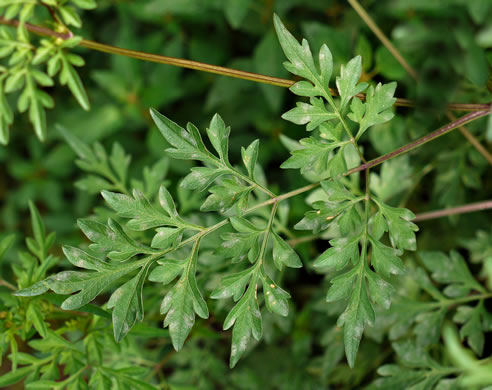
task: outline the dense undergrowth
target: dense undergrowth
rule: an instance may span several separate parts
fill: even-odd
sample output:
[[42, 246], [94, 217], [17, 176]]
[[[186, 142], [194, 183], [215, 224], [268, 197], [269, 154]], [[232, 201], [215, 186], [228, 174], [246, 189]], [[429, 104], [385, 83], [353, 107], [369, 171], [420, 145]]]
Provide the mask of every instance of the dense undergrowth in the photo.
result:
[[1, 387], [43, 389], [259, 389], [379, 388], [388, 389], [482, 389], [492, 385], [491, 338], [492, 261], [491, 196], [491, 121], [492, 4], [486, 1], [348, 1], [186, 1], [96, 2], [92, 0], [0, 0], [0, 217], [0, 315]]

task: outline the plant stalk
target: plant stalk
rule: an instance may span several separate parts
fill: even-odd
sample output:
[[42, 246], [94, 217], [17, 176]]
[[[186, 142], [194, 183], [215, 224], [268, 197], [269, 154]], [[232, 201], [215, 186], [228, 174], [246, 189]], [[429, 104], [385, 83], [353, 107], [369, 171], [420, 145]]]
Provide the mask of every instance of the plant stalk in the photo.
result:
[[[292, 86], [296, 81], [228, 68], [189, 60], [126, 49], [85, 39], [82, 39], [79, 45], [86, 48], [106, 53], [120, 55], [147, 61], [170, 65], [207, 72], [230, 77], [243, 79], [266, 84], [288, 88]], [[66, 40], [75, 36], [71, 33], [59, 33], [48, 28], [28, 23], [24, 23], [25, 28], [29, 31], [39, 35], [58, 38]], [[455, 111], [479, 111], [489, 109], [489, 104], [457, 103], [451, 103], [447, 105], [447, 109]], [[413, 100], [401, 98], [397, 98], [395, 106], [406, 107], [417, 107], [417, 103]], [[16, 27], [19, 25], [19, 20], [7, 19], [0, 16], [0, 24]], [[330, 93], [334, 96], [338, 96], [338, 92], [334, 89], [330, 87]], [[365, 99], [365, 94], [357, 94], [356, 96], [363, 100]]]
[[439, 210], [421, 213], [416, 215], [415, 221], [421, 221], [445, 217], [453, 215], [461, 214], [479, 211], [492, 209], [492, 200], [488, 200], [486, 201], [478, 202], [466, 205], [450, 208]]
[[408, 152], [429, 142], [465, 124], [490, 114], [490, 105], [487, 110], [477, 111], [469, 113], [431, 133], [424, 136], [401, 147], [389, 153], [372, 160], [348, 171], [344, 175], [346, 176], [356, 172], [362, 171], [373, 167], [379, 165], [383, 162]]
[[383, 44], [393, 56], [402, 66], [413, 79], [417, 81], [418, 77], [416, 72], [395, 47], [373, 20], [371, 17], [360, 4], [357, 0], [347, 0], [352, 7], [371, 30]]

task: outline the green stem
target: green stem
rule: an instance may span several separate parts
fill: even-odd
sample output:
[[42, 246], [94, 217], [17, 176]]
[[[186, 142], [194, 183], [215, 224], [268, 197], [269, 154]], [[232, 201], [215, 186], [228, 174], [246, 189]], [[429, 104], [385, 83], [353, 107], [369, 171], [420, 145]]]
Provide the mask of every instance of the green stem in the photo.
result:
[[233, 168], [228, 167], [224, 165], [223, 167], [229, 170], [235, 175], [253, 186], [257, 188], [272, 198], [274, 198], [277, 196], [269, 190], [240, 172]]
[[361, 162], [365, 163], [367, 162], [364, 157], [355, 138], [354, 137], [340, 111], [336, 105], [331, 95], [331, 91], [325, 91], [321, 84], [317, 86], [322, 92], [323, 96], [327, 101], [330, 105], [338, 117], [339, 121], [341, 122], [344, 129], [349, 138], [349, 140], [354, 146], [360, 158]]
[[259, 256], [259, 267], [262, 267], [263, 263], [263, 259], [266, 249], [268, 242], [270, 231], [271, 231], [274, 219], [278, 206], [278, 202], [275, 202], [273, 205], [269, 220], [264, 233], [264, 237], [260, 251]]
[[492, 298], [492, 293], [482, 293], [484, 294], [471, 295], [463, 298], [455, 299], [445, 299], [441, 300], [438, 302], [433, 302], [428, 305], [430, 307], [436, 308], [444, 306], [448, 306], [465, 303], [474, 301], [479, 300], [489, 299]]

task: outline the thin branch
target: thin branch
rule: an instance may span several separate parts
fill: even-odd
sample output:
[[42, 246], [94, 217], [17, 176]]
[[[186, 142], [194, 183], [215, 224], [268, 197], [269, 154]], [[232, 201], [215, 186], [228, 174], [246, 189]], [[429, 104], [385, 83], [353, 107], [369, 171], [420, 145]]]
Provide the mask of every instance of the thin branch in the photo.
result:
[[294, 238], [291, 239], [286, 242], [292, 247], [295, 247], [300, 244], [317, 240], [323, 237], [319, 234], [316, 235], [311, 235]]
[[359, 15], [371, 30], [383, 44], [390, 52], [393, 56], [402, 66], [410, 75], [413, 79], [417, 80], [418, 78], [416, 71], [414, 70], [391, 42], [386, 36], [383, 32], [376, 24], [371, 17], [359, 3], [357, 0], [347, 0], [353, 8]]
[[[104, 44], [89, 40], [82, 39], [79, 46], [106, 53], [115, 54], [147, 61], [187, 68], [241, 79], [287, 88], [291, 87], [295, 81], [227, 68], [189, 60], [131, 50]], [[72, 34], [59, 33], [47, 28], [36, 25], [25, 23], [25, 28], [30, 31], [38, 35], [54, 37], [62, 39], [68, 39], [72, 37]], [[475, 104], [449, 103], [447, 108], [454, 111], [479, 111], [488, 109], [488, 104]], [[416, 107], [417, 103], [412, 100], [402, 98], [398, 98], [394, 106], [407, 107]], [[20, 24], [18, 21], [0, 17], [0, 24], [16, 27]], [[334, 89], [330, 88], [330, 93], [334, 96], [338, 96], [338, 92]], [[358, 98], [365, 99], [365, 94], [358, 94]]]
[[414, 221], [421, 221], [445, 217], [453, 215], [461, 214], [492, 209], [492, 200], [484, 201], [461, 206], [439, 210], [417, 214]]
[[0, 286], [4, 286], [13, 291], [17, 290], [17, 288], [13, 285], [7, 281], [2, 279], [0, 279]]
[[[485, 148], [477, 139], [474, 135], [467, 130], [465, 126], [460, 126], [458, 129], [463, 135], [475, 148], [489, 163], [491, 166], [492, 164], [492, 156]], [[453, 120], [457, 120], [456, 116], [450, 112], [446, 112], [449, 119]]]
[[365, 170], [378, 165], [387, 160], [408, 152], [449, 132], [465, 124], [487, 115], [491, 114], [490, 105], [488, 110], [472, 112], [461, 117], [455, 121], [452, 122], [429, 134], [407, 144], [391, 152], [352, 169], [343, 175], [346, 175]]

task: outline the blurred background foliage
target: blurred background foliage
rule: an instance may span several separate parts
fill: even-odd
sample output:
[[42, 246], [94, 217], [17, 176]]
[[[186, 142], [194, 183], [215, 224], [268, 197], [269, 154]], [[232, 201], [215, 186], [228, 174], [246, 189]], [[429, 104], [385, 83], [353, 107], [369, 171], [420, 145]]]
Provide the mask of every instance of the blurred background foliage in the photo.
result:
[[[363, 136], [363, 144], [371, 158], [386, 153], [447, 123], [445, 104], [450, 102], [489, 103], [492, 94], [486, 89], [492, 58], [492, 2], [487, 0], [417, 0], [365, 1], [361, 3], [420, 76], [416, 83], [367, 27], [350, 5], [342, 0], [228, 0], [160, 0], [118, 1], [100, 0], [97, 9], [81, 13], [83, 27], [75, 32], [87, 39], [121, 47], [197, 61], [284, 78], [289, 78], [281, 63], [285, 60], [273, 29], [272, 15], [275, 11], [294, 35], [308, 39], [314, 53], [325, 42], [333, 53], [336, 69], [356, 54], [363, 56], [363, 79], [372, 83], [398, 81], [396, 96], [417, 100], [418, 109], [397, 108], [395, 119]], [[231, 127], [230, 152], [232, 162], [240, 162], [240, 147], [260, 137], [260, 160], [273, 189], [282, 194], [308, 182], [296, 171], [280, 171], [279, 164], [289, 156], [286, 146], [305, 136], [303, 129], [279, 118], [296, 100], [287, 89], [78, 48], [74, 51], [83, 57], [87, 65], [78, 69], [91, 103], [90, 113], [84, 112], [66, 89], [58, 86], [44, 88], [55, 99], [55, 108], [47, 112], [48, 138], [43, 144], [37, 139], [26, 116], [15, 117], [9, 146], [0, 146], [0, 238], [9, 233], [16, 233], [15, 247], [6, 253], [2, 262], [2, 273], [7, 279], [25, 235], [30, 232], [28, 200], [35, 202], [49, 231], [57, 232], [57, 244], [78, 244], [82, 239], [75, 220], [95, 212], [103, 220], [110, 211], [103, 209], [99, 189], [111, 187], [104, 178], [84, 174], [74, 162], [77, 157], [55, 126], [60, 124], [66, 131], [89, 145], [99, 142], [110, 155], [116, 141], [131, 158], [127, 188], [151, 186], [166, 179], [184, 215], [197, 211], [203, 195], [176, 189], [180, 180], [193, 164], [187, 161], [166, 161], [164, 141], [151, 121], [147, 108], [153, 107], [182, 125], [190, 120], [202, 130], [217, 111]], [[284, 320], [265, 314], [265, 341], [231, 373], [227, 369], [228, 340], [222, 340], [219, 320], [199, 321], [182, 353], [173, 355], [170, 344], [149, 346], [146, 359], [157, 363], [170, 354], [163, 372], [176, 389], [199, 388], [258, 388], [305, 389], [332, 384], [352, 389], [375, 378], [375, 370], [393, 353], [377, 333], [362, 342], [356, 367], [351, 372], [344, 362], [341, 338], [333, 326], [338, 307], [324, 303], [323, 278], [308, 267], [315, 255], [327, 247], [326, 241], [297, 245], [307, 267], [284, 275], [297, 310]], [[492, 184], [488, 162], [456, 131], [406, 157], [386, 164], [379, 180], [372, 181], [380, 193], [387, 192], [392, 204], [405, 205], [416, 213], [491, 198]], [[491, 224], [483, 213], [422, 223], [418, 248], [448, 250], [476, 235], [478, 230]], [[492, 142], [492, 120], [484, 118], [466, 127], [483, 145]], [[145, 289], [148, 318], [154, 318], [157, 328], [161, 320], [156, 309], [158, 297], [151, 298], [160, 287]], [[290, 201], [290, 225], [298, 221], [309, 207], [301, 196]], [[131, 338], [127, 347], [137, 348]]]

